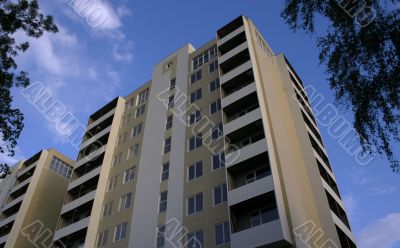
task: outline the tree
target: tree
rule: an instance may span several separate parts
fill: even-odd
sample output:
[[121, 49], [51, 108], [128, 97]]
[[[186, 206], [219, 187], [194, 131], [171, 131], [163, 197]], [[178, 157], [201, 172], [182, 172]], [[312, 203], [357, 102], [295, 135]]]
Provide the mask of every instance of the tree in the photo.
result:
[[303, 30], [313, 36], [317, 36], [315, 30], [316, 18], [323, 18], [329, 21], [328, 28], [325, 34], [317, 37], [317, 45], [320, 49], [320, 62], [327, 65], [328, 80], [331, 88], [335, 92], [336, 102], [340, 105], [352, 110], [354, 114], [353, 126], [360, 136], [360, 142], [365, 152], [375, 152], [387, 158], [393, 171], [400, 172], [399, 163], [393, 150], [393, 144], [400, 141], [399, 131], [400, 127], [400, 14], [400, 0], [367, 0], [363, 1], [353, 0], [286, 0], [284, 9], [281, 15], [292, 30]]
[[[0, 66], [0, 131], [2, 142], [0, 146], [0, 153], [6, 153], [10, 156], [14, 156], [18, 138], [24, 126], [23, 122], [24, 118], [20, 110], [12, 108], [11, 104], [13, 99], [10, 92], [13, 87], [27, 87], [30, 82], [27, 71], [17, 71], [17, 65], [14, 59], [21, 52], [25, 52], [29, 47], [29, 42], [24, 42], [17, 45], [13, 35], [18, 31], [22, 31], [26, 36], [31, 37], [38, 38], [42, 36], [44, 32], [49, 32], [56, 33], [58, 30], [57, 26], [54, 24], [52, 16], [44, 15], [39, 12], [39, 6], [37, 0], [20, 0], [16, 1], [10, 0], [0, 0]], [[0, 177], [5, 177], [9, 170], [9, 166], [5, 163], [0, 163]]]

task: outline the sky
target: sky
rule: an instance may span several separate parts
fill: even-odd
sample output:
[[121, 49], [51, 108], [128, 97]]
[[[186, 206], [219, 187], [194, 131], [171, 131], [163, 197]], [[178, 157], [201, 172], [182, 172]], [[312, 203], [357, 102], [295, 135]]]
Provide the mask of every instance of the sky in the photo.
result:
[[[52, 102], [57, 101], [59, 107], [67, 111], [85, 126], [89, 115], [117, 96], [124, 96], [151, 79], [153, 65], [186, 43], [190, 43], [198, 47], [215, 37], [215, 31], [236, 17], [242, 14], [251, 18], [263, 35], [275, 53], [284, 53], [306, 85], [313, 86], [324, 98], [324, 105], [334, 106], [333, 94], [326, 80], [325, 66], [319, 63], [317, 47], [315, 41], [316, 37], [300, 31], [293, 33], [280, 16], [284, 1], [246, 0], [228, 0], [192, 2], [180, 0], [166, 1], [131, 1], [125, 0], [103, 1], [88, 0], [93, 9], [99, 10], [102, 14], [98, 16], [79, 9], [76, 4], [83, 0], [40, 0], [39, 4], [44, 13], [53, 15], [60, 31], [56, 34], [46, 34], [39, 39], [27, 39], [20, 31], [14, 35], [17, 41], [29, 40], [31, 46], [28, 51], [17, 58], [19, 68], [28, 71], [33, 85], [43, 87], [51, 98]], [[376, 157], [367, 165], [361, 165], [340, 143], [330, 132], [329, 126], [320, 126], [322, 134], [349, 217], [350, 222], [360, 248], [400, 248], [400, 175], [392, 172], [386, 160]], [[12, 158], [1, 155], [0, 160], [11, 164], [23, 158], [27, 158], [43, 148], [54, 148], [75, 159], [78, 151], [63, 134], [65, 123], [53, 121], [40, 106], [33, 104], [20, 88], [12, 91], [14, 101], [13, 106], [21, 109], [25, 116], [25, 127], [18, 142], [16, 155]], [[341, 116], [351, 124], [352, 118], [351, 112], [339, 106], [335, 106]], [[316, 26], [319, 31], [323, 31], [327, 24], [322, 20], [317, 20]]]

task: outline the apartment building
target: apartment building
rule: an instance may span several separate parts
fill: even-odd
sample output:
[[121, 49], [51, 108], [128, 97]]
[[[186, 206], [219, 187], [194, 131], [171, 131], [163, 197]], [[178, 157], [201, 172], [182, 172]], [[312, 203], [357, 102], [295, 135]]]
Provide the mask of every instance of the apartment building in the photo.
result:
[[72, 174], [74, 161], [64, 155], [53, 149], [48, 149], [39, 152], [27, 160], [21, 160], [11, 168], [11, 173], [4, 179], [0, 183], [0, 247], [13, 248], [26, 248], [51, 247], [53, 240], [53, 236], [61, 210], [68, 185], [69, 179]]
[[240, 16], [217, 31], [214, 39], [197, 49], [188, 43], [155, 65], [151, 81], [124, 97], [117, 97], [90, 116], [60, 217], [54, 239], [59, 246], [70, 247], [247, 247], [313, 247], [313, 242], [320, 247], [354, 248], [356, 243], [349, 224], [330, 163], [315, 118], [302, 82], [284, 55], [274, 53], [249, 18]]

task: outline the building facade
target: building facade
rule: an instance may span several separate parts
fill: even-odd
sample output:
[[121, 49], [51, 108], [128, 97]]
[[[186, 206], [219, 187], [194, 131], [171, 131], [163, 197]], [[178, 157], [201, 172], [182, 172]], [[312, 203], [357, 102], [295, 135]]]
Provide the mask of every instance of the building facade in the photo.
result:
[[152, 80], [125, 97], [118, 97], [91, 115], [82, 143], [54, 237], [54, 242], [60, 247], [251, 247], [317, 247], [333, 247], [352, 248], [356, 247], [332, 169], [302, 82], [283, 54], [274, 54], [250, 19], [240, 16], [217, 31], [215, 38], [197, 50], [189, 43], [154, 66]]
[[13, 248], [24, 248], [51, 247], [53, 240], [53, 236], [64, 200], [69, 181], [72, 174], [74, 161], [53, 149], [43, 150], [26, 160], [22, 160], [12, 167], [11, 174], [0, 182], [0, 207], [1, 211], [0, 220], [0, 247]]

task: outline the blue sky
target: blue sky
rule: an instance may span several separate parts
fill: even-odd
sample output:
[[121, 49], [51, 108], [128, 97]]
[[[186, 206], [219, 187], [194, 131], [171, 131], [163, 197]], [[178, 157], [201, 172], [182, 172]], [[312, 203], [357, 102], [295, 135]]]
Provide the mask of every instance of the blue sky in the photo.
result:
[[[125, 95], [150, 79], [153, 65], [181, 46], [189, 42], [198, 47], [213, 38], [217, 29], [241, 14], [249, 16], [258, 27], [275, 52], [285, 54], [306, 85], [313, 85], [326, 99], [326, 104], [333, 103], [333, 94], [326, 81], [325, 67], [319, 64], [317, 48], [313, 37], [302, 32], [293, 33], [280, 16], [284, 1], [267, 1], [263, 0], [243, 1], [213, 1], [205, 0], [200, 2], [180, 1], [136, 1], [120, 0], [96, 2], [107, 14], [107, 19], [101, 27], [95, 29], [88, 25], [85, 18], [75, 12], [66, 0], [39, 1], [44, 12], [53, 15], [61, 31], [55, 35], [46, 35], [37, 40], [30, 40], [31, 48], [17, 59], [20, 68], [30, 72], [32, 82], [40, 81], [51, 93], [52, 97], [63, 103], [70, 112], [84, 124], [91, 113], [118, 95]], [[359, 165], [329, 134], [327, 128], [321, 127], [322, 133], [349, 216], [352, 227], [361, 248], [393, 248], [400, 247], [400, 202], [399, 198], [400, 186], [399, 175], [392, 173], [386, 161], [378, 158], [374, 160], [367, 166]], [[21, 90], [16, 88], [13, 92], [16, 107], [20, 108], [25, 115], [25, 127], [19, 141], [17, 153], [14, 158], [0, 157], [10, 163], [33, 154], [43, 148], [53, 147], [76, 159], [77, 152], [64, 136], [59, 134], [53, 124], [21, 95]], [[351, 113], [344, 109], [338, 108], [341, 114], [351, 121]], [[321, 19], [316, 24], [318, 29], [323, 30], [325, 26]], [[25, 39], [21, 33], [16, 33], [16, 40]]]

